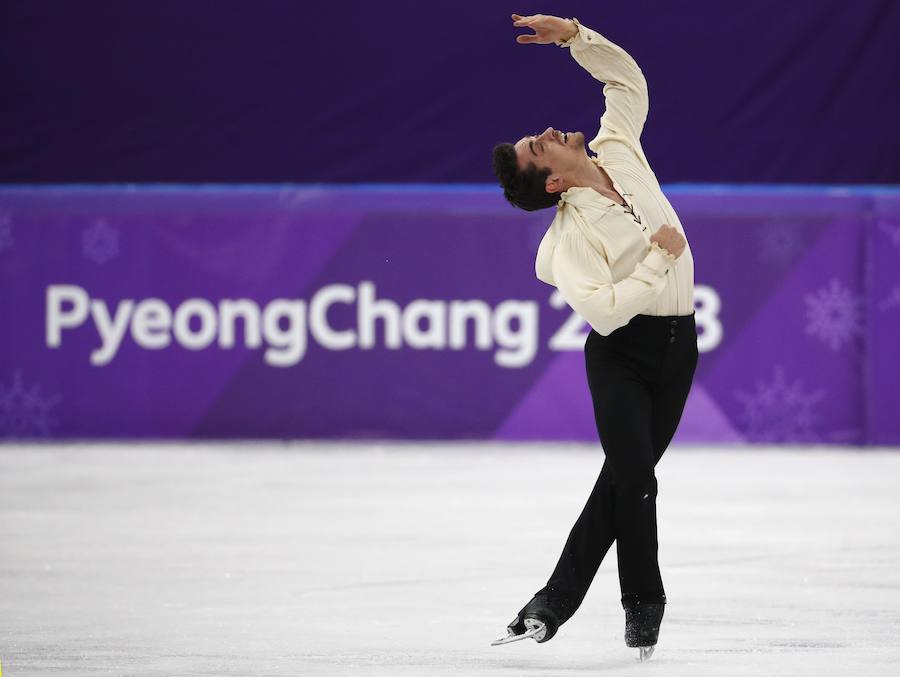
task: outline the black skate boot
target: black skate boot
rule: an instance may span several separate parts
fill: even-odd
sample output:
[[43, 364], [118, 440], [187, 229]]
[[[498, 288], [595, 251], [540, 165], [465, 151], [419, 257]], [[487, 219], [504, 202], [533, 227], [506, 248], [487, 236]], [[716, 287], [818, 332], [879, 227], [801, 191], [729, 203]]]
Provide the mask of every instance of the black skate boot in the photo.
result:
[[639, 657], [642, 662], [650, 659], [658, 640], [659, 631], [665, 608], [665, 599], [648, 603], [642, 602], [633, 598], [627, 599], [623, 597], [623, 606], [626, 615], [625, 634], [625, 640], [626, 646], [640, 649]]
[[567, 619], [566, 610], [567, 605], [546, 594], [538, 593], [519, 613], [515, 619], [507, 626], [508, 633], [506, 637], [495, 640], [492, 645], [499, 645], [534, 637], [536, 642], [541, 643], [548, 641], [555, 635], [561, 623]]

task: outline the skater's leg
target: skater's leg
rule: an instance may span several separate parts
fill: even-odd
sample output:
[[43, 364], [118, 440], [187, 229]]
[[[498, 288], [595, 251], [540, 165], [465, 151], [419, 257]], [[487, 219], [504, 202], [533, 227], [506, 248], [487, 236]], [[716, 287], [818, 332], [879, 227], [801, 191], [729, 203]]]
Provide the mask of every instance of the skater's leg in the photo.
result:
[[620, 341], [608, 341], [599, 336], [593, 339], [589, 337], [587, 355], [588, 376], [597, 427], [609, 470], [612, 505], [612, 530], [617, 542], [620, 583], [623, 594], [637, 595], [641, 599], [656, 600], [664, 596], [657, 560], [655, 458], [651, 432], [652, 396], [647, 370], [639, 360], [619, 348]]
[[585, 347], [587, 372], [597, 427], [606, 458], [594, 488], [570, 533], [556, 567], [547, 584], [518, 614], [516, 632], [524, 632], [523, 620], [527, 610], [544, 605], [551, 606], [559, 623], [565, 622], [579, 606], [613, 540], [618, 539], [619, 573], [623, 595], [649, 603], [665, 599], [657, 561], [656, 480], [653, 469], [674, 434], [686, 395], [674, 391], [661, 395], [662, 406], [671, 399], [677, 404], [668, 406], [668, 414], [654, 419], [652, 380], [656, 380], [658, 363], [647, 359], [646, 345], [629, 337], [615, 340], [591, 332]]
[[653, 394], [652, 421], [652, 435], [654, 451], [657, 462], [669, 445], [681, 419], [691, 386], [698, 361], [695, 324], [692, 316], [681, 321], [686, 325], [680, 332], [675, 343], [671, 344], [672, 350], [666, 355], [660, 380]]
[[[682, 325], [676, 328], [676, 341], [670, 344], [662, 363], [659, 377], [652, 392], [651, 421], [651, 433], [654, 461], [654, 465], [658, 462], [670, 443], [680, 421], [691, 386], [698, 359], [694, 321], [692, 316], [677, 320]], [[648, 509], [647, 519], [650, 526], [648, 533], [652, 539], [646, 546], [654, 552], [653, 563], [656, 570], [648, 570], [640, 574], [647, 580], [659, 576], [655, 501]], [[658, 597], [650, 592], [636, 593], [626, 580], [622, 580], [623, 603], [630, 604], [637, 600], [646, 601], [665, 601], [661, 578]], [[620, 542], [619, 549], [620, 572], [631, 570], [631, 564], [624, 562]], [[657, 487], [655, 477], [651, 486], [655, 496]]]
[[537, 594], [545, 594], [564, 598], [565, 610], [563, 614], [567, 618], [576, 611], [588, 589], [604, 557], [614, 541], [612, 518], [612, 493], [609, 464], [605, 461], [591, 493], [580, 515], [571, 530], [555, 569], [546, 586]]
[[[552, 606], [561, 623], [570, 618], [582, 601], [603, 559], [616, 537], [614, 517], [613, 464], [608, 454], [592, 491], [579, 517], [572, 528], [553, 573], [547, 583], [519, 613], [517, 618], [522, 619], [525, 611], [537, 601]], [[592, 331], [585, 345], [587, 379], [594, 405], [595, 419], [605, 453], [604, 434], [616, 439], [616, 426], [608, 423], [609, 419], [622, 415], [632, 422], [635, 415], [641, 419], [634, 428], [643, 438], [644, 455], [652, 473], [652, 452], [649, 431], [649, 389], [628, 369], [623, 367], [622, 356], [608, 349], [602, 338]], [[624, 449], [628, 447], [628, 443], [616, 447]], [[624, 466], [619, 472], [626, 474]]]
[[656, 511], [657, 485], [655, 476], [651, 476], [647, 483], [636, 491], [629, 489], [618, 494], [615, 506], [616, 514], [618, 568], [623, 605], [632, 605], [638, 602], [665, 602], [665, 593], [658, 562], [657, 516]]
[[[660, 366], [659, 375], [654, 384], [652, 400], [651, 430], [655, 463], [659, 461], [672, 439], [682, 416], [697, 364], [698, 358], [694, 317], [667, 318], [669, 322], [669, 335], [675, 339], [667, 342]], [[653, 600], [639, 599], [634, 595], [622, 595], [626, 613], [625, 641], [628, 647], [640, 647], [642, 661], [650, 657], [657, 642], [665, 607], [665, 599]]]

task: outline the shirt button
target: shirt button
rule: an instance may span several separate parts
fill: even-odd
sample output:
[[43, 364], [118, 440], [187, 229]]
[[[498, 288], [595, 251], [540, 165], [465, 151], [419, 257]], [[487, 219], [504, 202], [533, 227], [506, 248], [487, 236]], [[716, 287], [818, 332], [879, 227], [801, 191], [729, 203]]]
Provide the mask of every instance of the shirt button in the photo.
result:
[[676, 342], [676, 340], [675, 336], [671, 336], [673, 337], [670, 337], [670, 343], [672, 343]]

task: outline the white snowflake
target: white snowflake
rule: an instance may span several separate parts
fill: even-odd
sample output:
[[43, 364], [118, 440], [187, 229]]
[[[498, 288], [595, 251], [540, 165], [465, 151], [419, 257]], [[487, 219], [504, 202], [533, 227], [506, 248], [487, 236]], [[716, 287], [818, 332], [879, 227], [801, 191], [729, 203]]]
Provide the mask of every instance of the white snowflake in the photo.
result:
[[785, 378], [783, 366], [777, 365], [775, 369], [774, 378], [768, 382], [755, 382], [756, 390], [752, 394], [735, 390], [734, 395], [743, 405], [743, 411], [740, 417], [743, 431], [749, 441], [760, 442], [813, 442], [819, 439], [813, 430], [818, 418], [815, 408], [824, 397], [824, 391], [811, 392], [805, 391], [800, 380], [788, 385]]
[[837, 350], [857, 336], [862, 336], [862, 325], [863, 299], [836, 279], [832, 277], [831, 282], [814, 293], [805, 295], [804, 299], [806, 306], [806, 334], [814, 336], [824, 342], [833, 350]]
[[879, 229], [887, 235], [894, 246], [900, 248], [900, 224], [895, 223], [891, 223], [885, 220], [879, 220]]
[[784, 221], [774, 221], [765, 224], [758, 230], [758, 255], [762, 261], [778, 264], [782, 264], [795, 260], [805, 246], [798, 225]]
[[84, 257], [98, 264], [104, 264], [119, 255], [119, 233], [117, 229], [109, 225], [104, 218], [96, 221], [82, 232], [82, 253]]
[[12, 247], [14, 243], [12, 235], [12, 217], [11, 213], [7, 211], [0, 212], [0, 252]]
[[879, 311], [884, 312], [893, 308], [900, 307], [900, 285], [894, 285], [887, 296], [879, 303]]
[[57, 422], [50, 417], [51, 409], [57, 405], [60, 399], [58, 395], [48, 396], [42, 395], [40, 386], [36, 384], [26, 389], [23, 385], [21, 371], [17, 370], [14, 374], [13, 381], [10, 387], [0, 386], [0, 435], [9, 438], [46, 437], [50, 435], [51, 429]]

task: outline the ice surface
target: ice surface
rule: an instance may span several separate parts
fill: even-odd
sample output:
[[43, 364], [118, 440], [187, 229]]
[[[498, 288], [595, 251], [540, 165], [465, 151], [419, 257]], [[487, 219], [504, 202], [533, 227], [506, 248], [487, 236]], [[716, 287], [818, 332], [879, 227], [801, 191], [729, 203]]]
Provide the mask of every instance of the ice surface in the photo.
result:
[[41, 675], [520, 675], [797, 676], [900, 675], [900, 452], [808, 449], [669, 449], [658, 470], [661, 562], [669, 600], [656, 654], [646, 665], [623, 642], [614, 552], [609, 553], [580, 611], [545, 645], [529, 641], [491, 648], [515, 613], [545, 581], [602, 464], [600, 446], [458, 444], [380, 444], [218, 445], [0, 446], [0, 659], [5, 677]]

